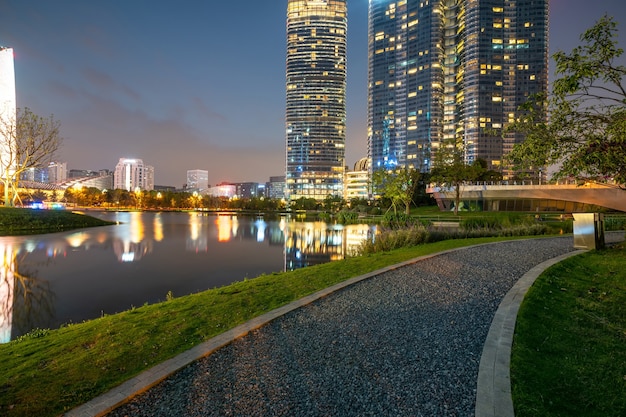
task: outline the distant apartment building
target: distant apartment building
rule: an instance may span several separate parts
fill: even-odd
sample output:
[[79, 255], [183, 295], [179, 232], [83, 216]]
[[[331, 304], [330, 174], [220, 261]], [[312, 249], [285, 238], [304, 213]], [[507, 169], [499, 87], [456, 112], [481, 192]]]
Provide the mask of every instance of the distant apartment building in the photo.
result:
[[354, 170], [345, 172], [344, 183], [344, 199], [348, 201], [355, 199], [369, 199], [370, 195], [370, 186], [368, 164], [368, 158], [363, 158], [354, 164]]
[[129, 191], [133, 191], [137, 189], [144, 190], [154, 190], [154, 167], [147, 165], [140, 159], [125, 158], [121, 158], [116, 166], [114, 174], [114, 189], [123, 189]]
[[236, 195], [238, 198], [247, 199], [253, 198], [264, 197], [264, 192], [265, 186], [255, 182], [245, 182], [241, 183], [236, 183]]
[[237, 188], [236, 184], [226, 183], [221, 183], [217, 185], [210, 187], [207, 194], [211, 196], [216, 197], [232, 198], [236, 196]]
[[268, 198], [280, 200], [285, 198], [285, 175], [281, 176], [271, 176], [266, 184], [265, 192], [265, 196]]
[[22, 172], [20, 176], [20, 180], [24, 181], [28, 181], [40, 183], [48, 183], [48, 172], [46, 168], [31, 167]]
[[75, 178], [92, 177], [99, 176], [99, 171], [82, 169], [70, 169], [68, 174], [68, 178], [72, 179]]
[[53, 184], [61, 182], [66, 180], [68, 175], [67, 174], [67, 163], [63, 162], [56, 162], [52, 161], [54, 162], [50, 162], [47, 168], [48, 182]]
[[186, 189], [190, 191], [196, 191], [200, 193], [204, 192], [209, 189], [208, 176], [208, 171], [204, 170], [197, 169], [193, 170], [187, 170], [187, 176]]

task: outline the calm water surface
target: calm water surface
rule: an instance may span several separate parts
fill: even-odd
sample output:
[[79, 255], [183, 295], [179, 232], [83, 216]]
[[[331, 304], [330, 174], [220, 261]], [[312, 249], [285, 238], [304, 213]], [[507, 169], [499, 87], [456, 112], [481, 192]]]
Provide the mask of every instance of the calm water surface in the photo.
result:
[[0, 342], [5, 342], [35, 328], [56, 328], [65, 323], [75, 323], [126, 310], [132, 307], [165, 300], [169, 290], [177, 297], [268, 273], [290, 270], [309, 265], [341, 259], [374, 232], [374, 227], [365, 225], [331, 225], [321, 222], [296, 222], [284, 218], [271, 222], [260, 218], [190, 213], [89, 212], [94, 216], [117, 222], [117, 225], [53, 234], [17, 237], [0, 237], [0, 253], [4, 261], [0, 273]]

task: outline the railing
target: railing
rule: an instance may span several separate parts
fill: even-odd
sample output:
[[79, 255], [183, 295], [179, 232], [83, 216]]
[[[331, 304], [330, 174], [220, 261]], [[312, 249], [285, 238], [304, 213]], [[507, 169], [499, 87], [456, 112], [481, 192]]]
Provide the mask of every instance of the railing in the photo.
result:
[[[462, 186], [534, 186], [555, 186], [564, 185], [587, 186], [593, 186], [615, 188], [622, 188], [625, 186], [621, 186], [613, 180], [607, 180], [603, 181], [589, 180], [584, 181], [582, 180], [570, 179], [555, 181], [540, 181], [536, 179], [530, 179], [526, 180], [479, 181], [466, 181], [462, 182]], [[443, 187], [433, 183], [430, 183], [428, 188], [439, 188], [441, 189], [446, 188], [455, 189], [451, 186], [447, 187]]]

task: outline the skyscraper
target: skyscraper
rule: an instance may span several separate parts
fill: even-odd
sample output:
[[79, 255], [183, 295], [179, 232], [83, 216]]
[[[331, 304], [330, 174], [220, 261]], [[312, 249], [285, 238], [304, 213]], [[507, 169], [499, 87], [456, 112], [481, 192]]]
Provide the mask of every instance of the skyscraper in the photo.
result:
[[[0, 175], [4, 175], [5, 171], [15, 172], [15, 162], [13, 156], [15, 152], [14, 132], [11, 131], [15, 127], [16, 115], [16, 93], [14, 64], [13, 49], [0, 46]], [[5, 187], [5, 203], [8, 199], [9, 189]]]
[[145, 190], [154, 190], [154, 168], [151, 166], [145, 165], [141, 159], [121, 158], [116, 166], [114, 176], [114, 189], [123, 189], [129, 191], [135, 191], [136, 189]]
[[369, 0], [369, 33], [368, 156], [373, 170], [401, 165], [427, 172], [431, 167], [431, 155], [445, 140], [464, 144], [466, 162], [471, 163], [480, 158], [485, 160], [490, 169], [501, 170], [503, 158], [524, 137], [516, 133], [501, 138], [501, 129], [516, 117], [518, 107], [533, 94], [547, 91], [548, 73], [548, 0]]
[[289, 199], [293, 200], [301, 197], [323, 199], [330, 195], [341, 195], [345, 156], [346, 111], [346, 62], [347, 16], [346, 0], [288, 0], [287, 19], [286, 102], [286, 188]]

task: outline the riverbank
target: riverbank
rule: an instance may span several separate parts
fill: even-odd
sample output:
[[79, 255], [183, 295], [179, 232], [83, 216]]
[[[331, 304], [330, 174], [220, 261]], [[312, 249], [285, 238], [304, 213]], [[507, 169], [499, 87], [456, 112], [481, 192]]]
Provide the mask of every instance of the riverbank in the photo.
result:
[[82, 228], [101, 226], [115, 224], [86, 215], [64, 210], [40, 210], [23, 208], [5, 207], [0, 207], [0, 236], [38, 234], [49, 233]]

